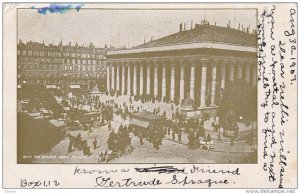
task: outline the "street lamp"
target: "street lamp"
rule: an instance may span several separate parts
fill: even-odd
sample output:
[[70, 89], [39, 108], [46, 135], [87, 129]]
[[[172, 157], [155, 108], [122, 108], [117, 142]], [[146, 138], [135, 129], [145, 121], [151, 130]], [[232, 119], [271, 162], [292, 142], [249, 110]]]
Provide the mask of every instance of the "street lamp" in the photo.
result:
[[218, 140], [221, 141], [220, 133], [221, 131], [221, 127], [219, 125], [218, 134]]

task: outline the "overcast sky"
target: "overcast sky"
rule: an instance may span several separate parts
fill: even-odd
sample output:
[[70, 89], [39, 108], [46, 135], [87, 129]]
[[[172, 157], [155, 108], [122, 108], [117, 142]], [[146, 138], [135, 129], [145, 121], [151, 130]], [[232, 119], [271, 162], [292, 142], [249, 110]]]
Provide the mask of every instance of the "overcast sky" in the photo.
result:
[[80, 44], [87, 44], [91, 42], [97, 46], [104, 47], [105, 44], [117, 47], [125, 46], [130, 47], [144, 43], [144, 36], [147, 43], [153, 35], [155, 39], [178, 32], [180, 23], [186, 23], [187, 29], [190, 29], [192, 20], [194, 25], [201, 22], [204, 18], [212, 24], [216, 23], [219, 26], [226, 26], [229, 20], [231, 21], [231, 26], [237, 28], [240, 22], [244, 27], [250, 25], [250, 32], [255, 28], [256, 22], [256, 10], [108, 10], [86, 9], [82, 8], [79, 12], [72, 10], [64, 14], [56, 13], [39, 14], [36, 9], [18, 9], [18, 38], [26, 42], [30, 40], [38, 42], [52, 43], [53, 41], [56, 44], [62, 40], [64, 45], [71, 41], [73, 45], [77, 42]]

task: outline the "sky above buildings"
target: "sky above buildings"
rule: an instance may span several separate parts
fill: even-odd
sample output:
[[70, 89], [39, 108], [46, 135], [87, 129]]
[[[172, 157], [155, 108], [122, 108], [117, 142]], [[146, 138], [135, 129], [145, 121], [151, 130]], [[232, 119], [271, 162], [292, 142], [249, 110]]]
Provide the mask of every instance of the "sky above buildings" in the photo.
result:
[[79, 12], [72, 10], [63, 14], [59, 13], [53, 13], [41, 14], [35, 9], [18, 9], [18, 38], [25, 42], [31, 40], [37, 42], [53, 43], [57, 44], [62, 40], [64, 45], [70, 42], [74, 45], [76, 41], [80, 45], [84, 44], [87, 45], [91, 42], [97, 47], [104, 47], [105, 44], [117, 47], [125, 46], [130, 47], [145, 43], [144, 39], [149, 42], [152, 36], [155, 39], [178, 32], [180, 23], [186, 23], [186, 30], [191, 29], [191, 24], [201, 23], [201, 20], [206, 19], [213, 25], [226, 26], [230, 20], [231, 27], [238, 28], [239, 23], [245, 27], [250, 26], [250, 32], [255, 29], [256, 23], [256, 10], [114, 10], [86, 9], [82, 8]]

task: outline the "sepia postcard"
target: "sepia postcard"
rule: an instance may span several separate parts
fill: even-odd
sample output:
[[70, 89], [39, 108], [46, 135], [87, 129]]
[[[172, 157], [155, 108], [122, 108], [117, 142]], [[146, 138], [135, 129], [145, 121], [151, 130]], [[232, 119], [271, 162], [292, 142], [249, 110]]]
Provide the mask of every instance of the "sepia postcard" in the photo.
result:
[[297, 86], [298, 40], [297, 3], [3, 3], [3, 189], [48, 188], [172, 188], [290, 189], [285, 191], [293, 193], [298, 187]]

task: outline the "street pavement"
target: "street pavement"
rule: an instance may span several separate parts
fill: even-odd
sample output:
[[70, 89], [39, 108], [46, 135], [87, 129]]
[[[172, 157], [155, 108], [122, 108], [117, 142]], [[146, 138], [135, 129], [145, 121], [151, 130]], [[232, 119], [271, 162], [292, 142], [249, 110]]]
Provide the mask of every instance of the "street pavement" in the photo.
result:
[[[159, 150], [157, 152], [150, 143], [145, 140], [143, 145], [140, 145], [138, 138], [132, 135], [132, 145], [134, 148], [132, 153], [112, 160], [108, 163], [242, 163], [247, 160], [249, 153], [233, 152], [229, 152], [227, 148], [222, 144], [224, 151], [223, 152], [209, 151], [205, 151], [200, 149], [192, 150], [188, 149], [186, 145], [172, 141], [171, 138], [164, 138]], [[92, 154], [89, 156], [83, 156], [83, 152], [79, 150], [75, 150], [70, 153], [67, 152], [68, 148], [69, 140], [66, 136], [61, 142], [54, 146], [48, 154], [44, 155], [44, 158], [34, 159], [34, 163], [98, 163], [98, 153], [107, 149], [107, 141], [109, 133], [107, 125], [98, 128], [94, 128], [90, 134], [86, 131], [73, 131], [69, 133], [74, 136], [80, 133], [83, 139], [88, 141], [88, 145], [91, 146], [91, 150]], [[111, 122], [113, 128], [117, 128], [120, 124], [119, 118]], [[95, 138], [96, 138], [98, 146], [94, 151], [92, 143]], [[237, 144], [233, 147], [238, 149], [239, 145]]]
[[[132, 140], [133, 152], [110, 161], [110, 163], [247, 163], [249, 155], [253, 152], [251, 148], [248, 144], [245, 139], [251, 132], [251, 126], [246, 127], [243, 123], [238, 123], [240, 130], [239, 138], [235, 141], [234, 145], [230, 145], [230, 139], [222, 136], [220, 141], [216, 132], [211, 128], [212, 118], [204, 123], [206, 134], [210, 134], [213, 141], [214, 141], [213, 150], [207, 151], [201, 149], [191, 150], [187, 148], [188, 139], [187, 138], [187, 134], [182, 134], [182, 140], [179, 142], [176, 135], [175, 141], [170, 134], [164, 138], [159, 150], [157, 152], [150, 143], [145, 140], [143, 145], [140, 145], [138, 137], [131, 136]], [[69, 137], [66, 137], [57, 144], [46, 154], [37, 155], [32, 162], [37, 163], [98, 163], [98, 153], [107, 149], [107, 141], [109, 133], [107, 125], [97, 128], [93, 128], [92, 132], [84, 131], [72, 131], [68, 133], [76, 137], [80, 132], [83, 139], [87, 141], [91, 151], [91, 156], [84, 156], [82, 150], [76, 150], [68, 154]], [[172, 114], [178, 107], [179, 111], [181, 107], [161, 102], [155, 102], [157, 103], [148, 102], [143, 104], [139, 101], [131, 101], [135, 108], [139, 106], [143, 110], [153, 112], [154, 108], [160, 107], [161, 113], [166, 111], [167, 117], [171, 118]], [[129, 96], [122, 96], [118, 98], [102, 95], [100, 98], [102, 102], [113, 99], [119, 106], [123, 106], [123, 104], [129, 105]], [[120, 124], [129, 125], [129, 119], [124, 120], [119, 116], [115, 115], [111, 124], [116, 132]], [[63, 127], [63, 121], [53, 120], [53, 119], [48, 122], [57, 127]], [[41, 119], [37, 113], [27, 113], [35, 119]], [[96, 137], [97, 143], [97, 147], [94, 151], [93, 142]], [[90, 105], [84, 105], [82, 109], [90, 110]]]

